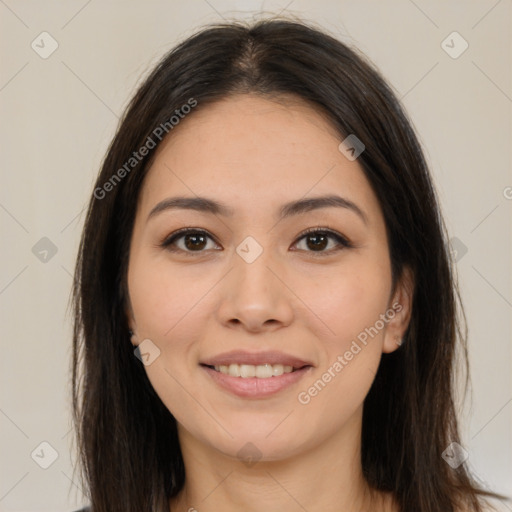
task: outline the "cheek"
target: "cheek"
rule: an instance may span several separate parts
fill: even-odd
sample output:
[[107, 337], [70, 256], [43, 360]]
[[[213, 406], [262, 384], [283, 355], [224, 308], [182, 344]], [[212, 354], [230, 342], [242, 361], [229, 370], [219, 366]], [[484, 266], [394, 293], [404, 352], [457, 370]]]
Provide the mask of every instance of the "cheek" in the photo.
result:
[[308, 421], [312, 422], [319, 433], [328, 433], [334, 431], [348, 420], [362, 404], [372, 384], [381, 360], [383, 329], [372, 330], [387, 306], [388, 283], [383, 274], [367, 274], [350, 273], [330, 282], [329, 288], [320, 294], [317, 290], [311, 298], [311, 308], [322, 321], [318, 321], [314, 331], [319, 332], [318, 324], [323, 324], [323, 333], [318, 340], [322, 347], [320, 364], [313, 378], [304, 383], [297, 398], [305, 412], [309, 410]]
[[208, 283], [201, 280], [186, 277], [188, 270], [172, 269], [168, 262], [163, 258], [154, 259], [134, 257], [129, 269], [128, 282], [130, 297], [138, 332], [142, 336], [151, 338], [162, 339], [171, 334], [176, 326], [193, 310], [197, 313], [200, 309], [197, 304], [208, 288]]
[[[206, 283], [186, 277], [183, 272], [170, 271], [170, 264], [163, 258], [151, 258], [147, 255], [134, 253], [131, 258], [128, 275], [128, 283], [130, 298], [138, 335], [140, 341], [148, 339], [156, 345], [158, 354], [150, 364], [144, 367], [149, 380], [153, 388], [162, 401], [178, 421], [186, 421], [190, 414], [200, 415], [202, 411], [195, 411], [196, 404], [189, 393], [183, 392], [183, 383], [187, 382], [187, 367], [182, 363], [190, 358], [198, 337], [198, 332], [194, 330], [194, 325], [200, 325], [202, 320], [197, 317], [202, 313], [198, 301], [207, 292]], [[197, 396], [192, 387], [188, 386], [193, 396]]]
[[307, 302], [322, 327], [323, 338], [328, 348], [339, 350], [352, 340], [356, 339], [358, 335], [376, 323], [386, 308], [391, 284], [389, 274], [379, 266], [363, 265], [359, 267], [351, 267], [338, 272], [334, 271], [327, 277], [320, 280], [317, 285], [307, 295]]
[[325, 279], [322, 292], [318, 286], [310, 297], [311, 308], [319, 320], [316, 328], [310, 327], [318, 332], [318, 324], [323, 325], [323, 335], [318, 337], [322, 345], [322, 358], [314, 379], [307, 382], [298, 401], [316, 411], [316, 418], [323, 418], [325, 429], [335, 428], [338, 423], [346, 421], [362, 403], [370, 388], [379, 365], [382, 353], [382, 342], [384, 331], [381, 316], [386, 310], [391, 283], [390, 275], [385, 266], [380, 264], [375, 260], [367, 260], [358, 265], [352, 265], [349, 270], [331, 273], [331, 280]]

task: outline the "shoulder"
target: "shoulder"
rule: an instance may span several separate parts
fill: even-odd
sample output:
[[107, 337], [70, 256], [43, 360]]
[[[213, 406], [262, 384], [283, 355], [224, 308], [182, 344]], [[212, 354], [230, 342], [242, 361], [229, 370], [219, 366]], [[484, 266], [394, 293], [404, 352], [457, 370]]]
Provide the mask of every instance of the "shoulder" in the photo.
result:
[[91, 510], [89, 506], [87, 506], [85, 507], [75, 511], [73, 512], [91, 512]]

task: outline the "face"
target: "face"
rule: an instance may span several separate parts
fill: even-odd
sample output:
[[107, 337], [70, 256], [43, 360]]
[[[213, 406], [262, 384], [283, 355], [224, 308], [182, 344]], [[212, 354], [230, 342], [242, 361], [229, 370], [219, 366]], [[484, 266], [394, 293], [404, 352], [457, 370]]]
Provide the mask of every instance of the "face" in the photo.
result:
[[[306, 104], [283, 99], [281, 104], [252, 95], [240, 95], [200, 108], [180, 123], [158, 149], [140, 194], [131, 244], [128, 273], [130, 307], [127, 315], [137, 343], [147, 359], [145, 369], [152, 386], [177, 421], [180, 436], [232, 457], [256, 456], [266, 461], [290, 457], [344, 436], [353, 436], [360, 427], [362, 404], [377, 371], [382, 353], [394, 351], [407, 326], [409, 306], [406, 282], [392, 290], [390, 258], [384, 219], [378, 201], [357, 160], [350, 161], [338, 147], [342, 139], [322, 116]], [[172, 203], [177, 196], [197, 202]], [[331, 201], [318, 200], [330, 195]]]

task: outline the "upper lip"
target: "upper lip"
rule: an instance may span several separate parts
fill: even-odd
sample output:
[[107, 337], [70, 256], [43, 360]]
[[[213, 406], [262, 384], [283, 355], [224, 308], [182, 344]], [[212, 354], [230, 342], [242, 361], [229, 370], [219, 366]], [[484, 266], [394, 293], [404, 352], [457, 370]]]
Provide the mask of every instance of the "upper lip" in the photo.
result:
[[313, 366], [311, 362], [292, 355], [277, 351], [251, 352], [238, 350], [223, 353], [203, 360], [200, 364], [211, 366], [215, 366], [235, 364], [261, 365], [268, 364], [280, 364], [284, 366], [291, 366], [297, 369], [306, 366]]

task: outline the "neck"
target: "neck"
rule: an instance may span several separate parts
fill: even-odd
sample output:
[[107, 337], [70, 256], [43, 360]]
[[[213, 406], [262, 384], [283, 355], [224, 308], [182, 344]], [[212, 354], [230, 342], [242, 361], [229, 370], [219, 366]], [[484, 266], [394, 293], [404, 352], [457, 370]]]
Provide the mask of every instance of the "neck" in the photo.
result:
[[332, 511], [357, 512], [375, 511], [386, 512], [393, 510], [391, 496], [370, 490], [363, 476], [360, 457], [361, 410], [350, 421], [343, 430], [330, 437], [327, 441], [307, 451], [296, 454], [282, 460], [260, 460], [251, 464], [226, 455], [206, 445], [192, 436], [178, 424], [178, 429], [186, 473], [185, 487], [170, 503], [170, 512], [212, 512], [216, 511], [231, 512], [242, 510], [246, 512], [294, 510], [306, 510], [310, 512], [328, 512]]

